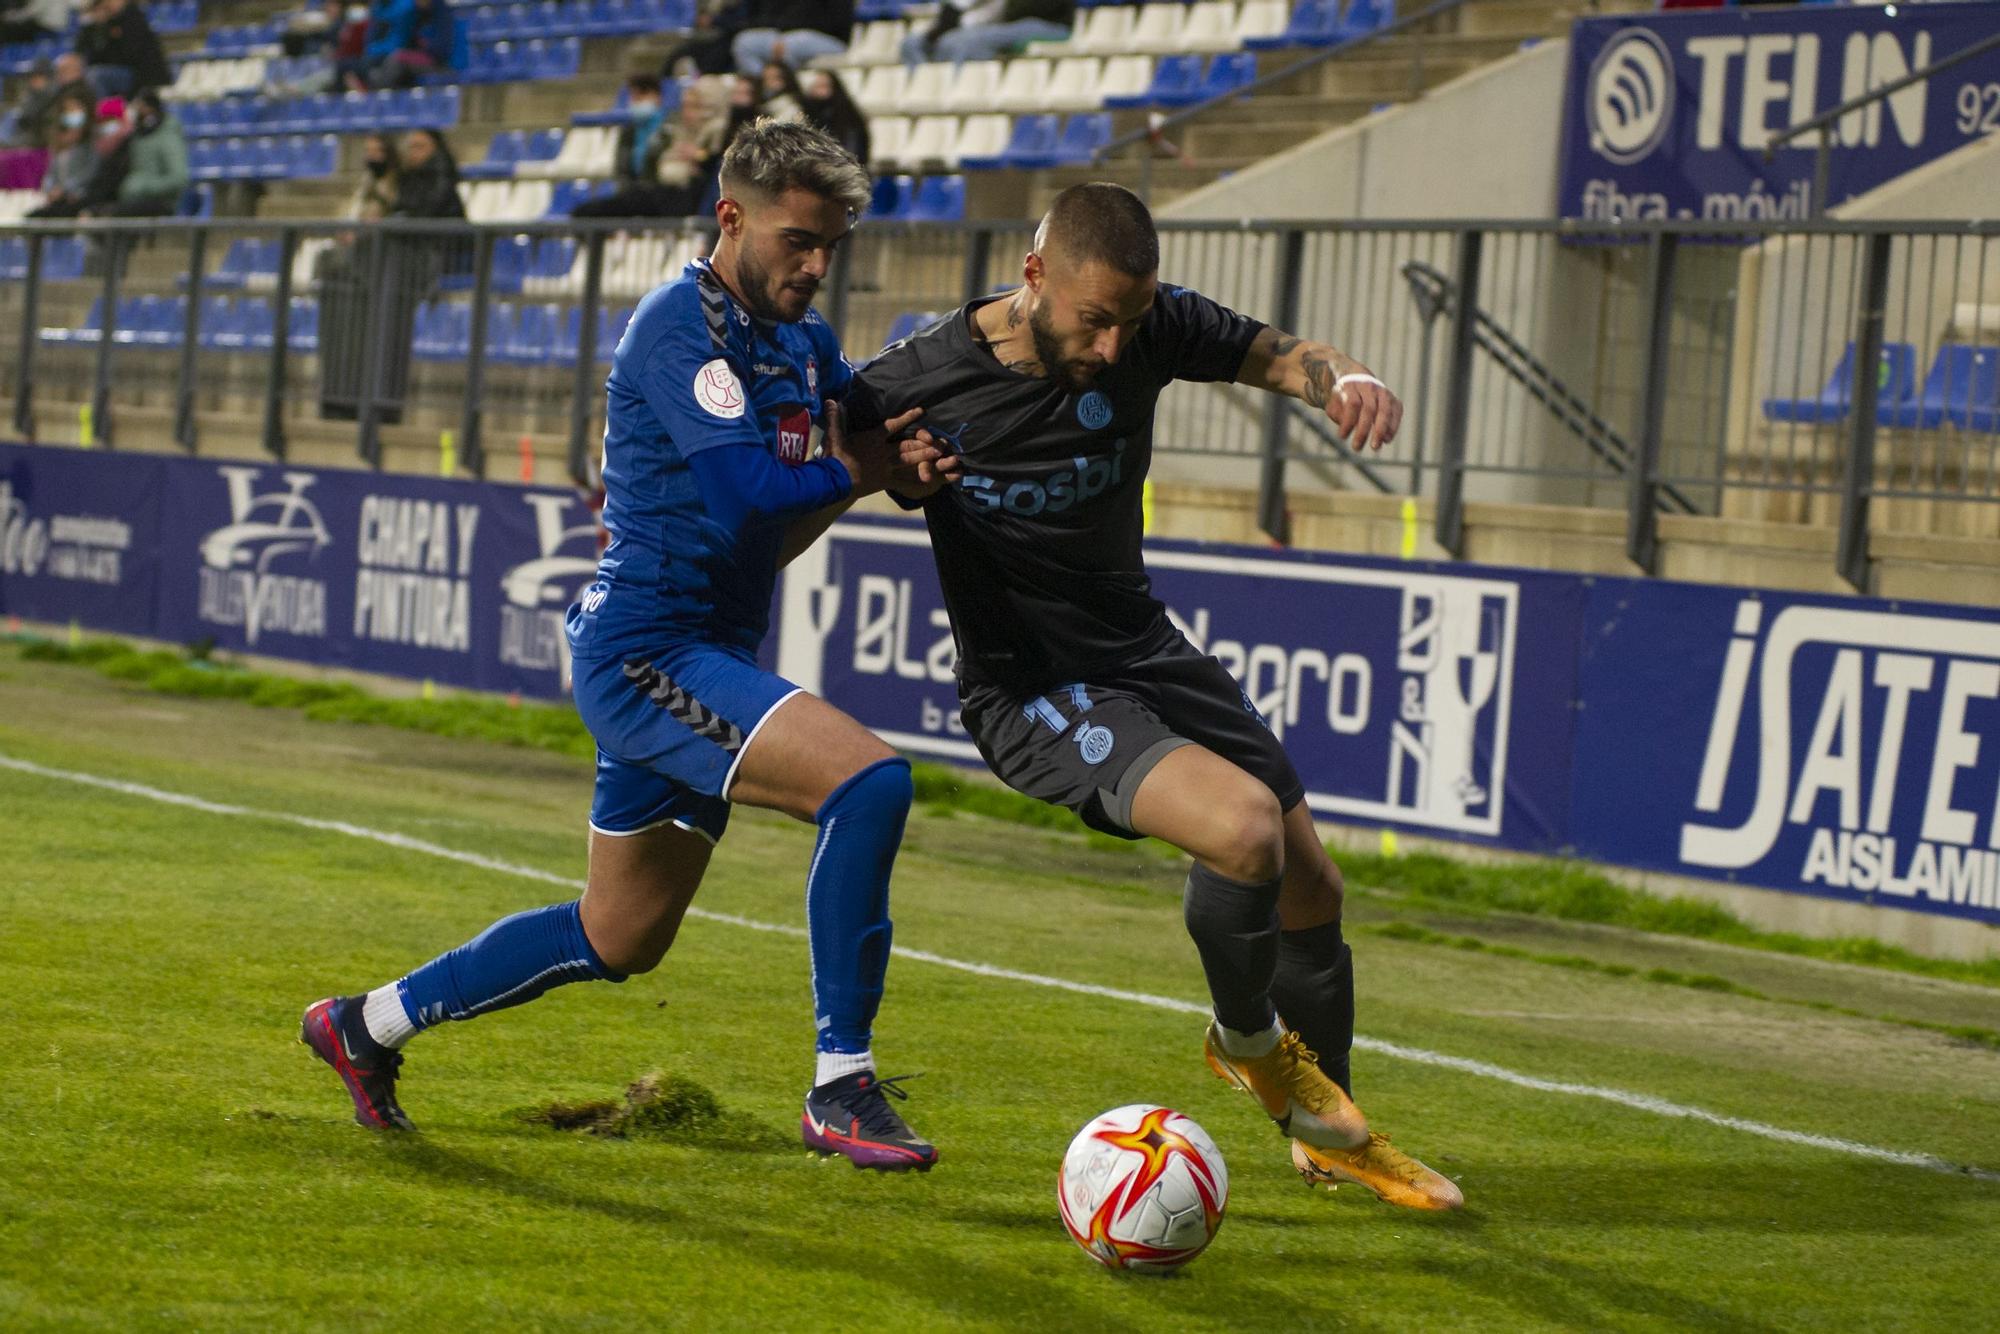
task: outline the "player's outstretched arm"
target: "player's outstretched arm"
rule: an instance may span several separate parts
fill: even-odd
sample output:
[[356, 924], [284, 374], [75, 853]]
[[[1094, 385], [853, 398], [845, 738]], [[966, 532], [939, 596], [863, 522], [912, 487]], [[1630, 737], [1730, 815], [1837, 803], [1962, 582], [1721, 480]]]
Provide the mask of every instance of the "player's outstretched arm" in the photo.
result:
[[1322, 410], [1353, 449], [1377, 449], [1393, 440], [1403, 418], [1401, 401], [1359, 362], [1328, 344], [1311, 342], [1267, 326], [1254, 340], [1237, 375], [1237, 383], [1293, 397]]
[[928, 431], [910, 429], [924, 411], [920, 407], [894, 417], [878, 429], [847, 435], [843, 408], [836, 402], [827, 402], [824, 417], [827, 456], [840, 459], [855, 479], [855, 492], [840, 501], [794, 520], [788, 527], [778, 556], [781, 568], [809, 548], [846, 511], [860, 494], [886, 488], [912, 498], [925, 497], [957, 477], [961, 462], [938, 447]]

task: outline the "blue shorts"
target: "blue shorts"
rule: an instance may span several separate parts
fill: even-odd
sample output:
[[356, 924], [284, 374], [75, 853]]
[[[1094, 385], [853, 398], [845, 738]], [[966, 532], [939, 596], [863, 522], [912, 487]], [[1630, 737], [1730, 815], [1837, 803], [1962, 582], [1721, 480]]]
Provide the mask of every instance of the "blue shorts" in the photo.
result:
[[590, 817], [591, 828], [606, 835], [631, 835], [669, 822], [718, 842], [728, 820], [727, 794], [746, 746], [775, 709], [801, 688], [759, 668], [748, 654], [707, 644], [674, 645], [651, 654], [574, 662], [573, 691], [578, 711], [597, 744], [596, 782]]

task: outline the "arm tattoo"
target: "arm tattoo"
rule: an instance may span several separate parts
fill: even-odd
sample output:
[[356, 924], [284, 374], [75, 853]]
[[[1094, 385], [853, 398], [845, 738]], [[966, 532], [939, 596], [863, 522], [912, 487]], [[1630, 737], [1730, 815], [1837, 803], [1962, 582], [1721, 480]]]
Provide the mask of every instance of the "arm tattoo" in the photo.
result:
[[1007, 317], [1007, 326], [1010, 330], [1019, 327], [1022, 321], [1022, 315], [1018, 298], [1009, 302]]
[[1311, 406], [1322, 409], [1333, 398], [1335, 377], [1333, 368], [1328, 360], [1312, 352], [1306, 352], [1300, 361], [1307, 381], [1302, 397]]
[[1005, 369], [1018, 373], [1031, 376], [1039, 376], [1043, 369], [1039, 361], [1034, 359], [1021, 359], [1004, 363]]
[[1274, 336], [1270, 349], [1270, 356], [1274, 359], [1282, 358], [1289, 355], [1302, 345], [1303, 339], [1278, 332], [1274, 328], [1272, 332]]

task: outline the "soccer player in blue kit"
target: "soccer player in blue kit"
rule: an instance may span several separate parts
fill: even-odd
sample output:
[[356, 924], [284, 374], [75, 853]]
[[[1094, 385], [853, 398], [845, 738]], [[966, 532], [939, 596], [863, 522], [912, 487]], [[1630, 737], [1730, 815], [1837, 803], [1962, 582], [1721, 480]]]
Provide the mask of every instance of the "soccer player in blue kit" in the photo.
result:
[[[892, 483], [917, 496], [942, 484], [928, 436], [911, 429], [920, 408], [850, 438], [841, 406], [857, 383], [832, 331], [809, 306], [837, 247], [869, 200], [868, 174], [830, 138], [799, 124], [758, 121], [724, 155], [715, 252], [645, 298], [618, 345], [608, 381], [604, 520], [613, 537], [595, 580], [567, 616], [577, 708], [599, 744], [587, 887], [580, 899], [505, 917], [473, 940], [368, 993], [319, 1000], [304, 1013], [301, 1038], [342, 1077], [363, 1126], [410, 1129], [395, 1095], [403, 1045], [420, 1030], [526, 1002], [561, 984], [649, 972], [665, 955], [736, 802], [777, 810], [819, 826], [806, 883], [817, 1026], [817, 1067], [800, 1122], [807, 1146], [877, 1170], [929, 1169], [937, 1155], [884, 1097], [904, 1091], [876, 1074], [869, 1044], [889, 956], [888, 882], [913, 794], [909, 765], [852, 718], [755, 665], [778, 568], [819, 536], [847, 502]], [[808, 457], [814, 424], [824, 426], [824, 458]], [[863, 400], [856, 418], [879, 421]]]

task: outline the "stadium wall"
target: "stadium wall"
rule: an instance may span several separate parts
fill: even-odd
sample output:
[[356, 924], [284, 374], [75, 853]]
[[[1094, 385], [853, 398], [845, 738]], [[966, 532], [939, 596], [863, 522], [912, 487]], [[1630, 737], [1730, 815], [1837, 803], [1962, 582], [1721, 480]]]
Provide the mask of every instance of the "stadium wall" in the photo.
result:
[[[1226, 664], [1293, 755], [1320, 818], [1506, 852], [1579, 857], [1648, 876], [1695, 877], [1772, 900], [1769, 912], [1801, 930], [1865, 918], [1878, 936], [1963, 955], [2000, 951], [2000, 611], [1452, 563], [1155, 541], [1147, 554], [1158, 592], [1194, 642]], [[561, 614], [595, 570], [596, 525], [577, 495], [564, 490], [29, 446], [0, 446], [0, 614], [452, 684], [557, 698], [562, 690]], [[786, 571], [764, 660], [913, 753], [974, 765], [978, 756], [957, 717], [950, 630], [922, 528], [906, 520], [850, 518]]]

